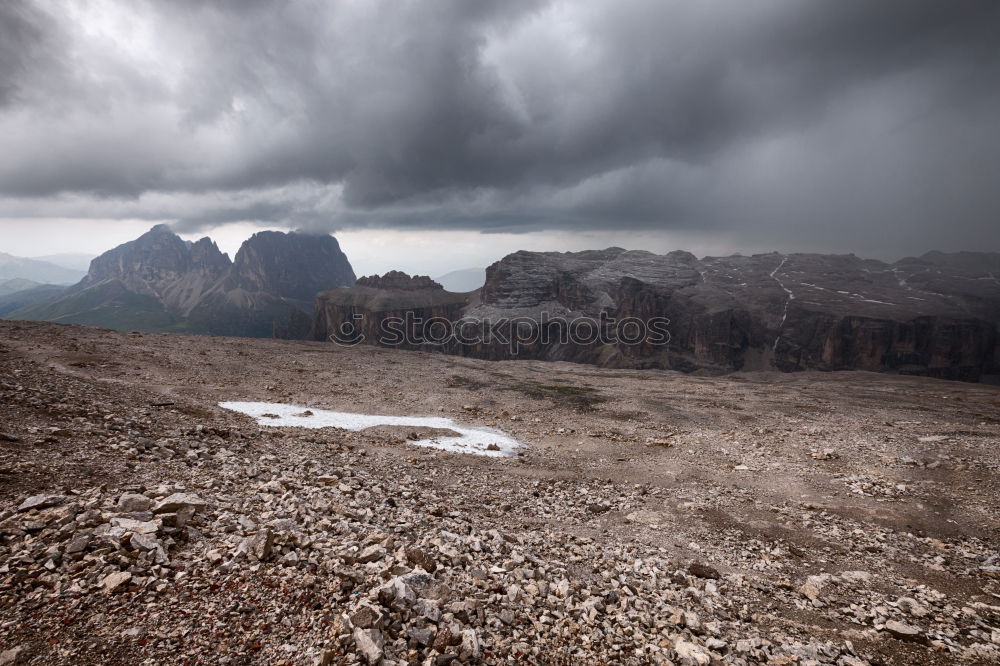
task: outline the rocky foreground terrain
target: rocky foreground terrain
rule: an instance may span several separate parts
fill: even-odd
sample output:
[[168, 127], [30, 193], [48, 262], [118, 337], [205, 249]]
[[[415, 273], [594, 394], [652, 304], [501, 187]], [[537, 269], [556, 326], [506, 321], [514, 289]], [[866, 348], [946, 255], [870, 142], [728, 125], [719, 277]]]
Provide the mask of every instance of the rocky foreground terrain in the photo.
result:
[[[332, 664], [377, 663], [876, 664], [996, 663], [1000, 656], [1000, 473], [1000, 387], [864, 373], [763, 373], [710, 377], [532, 361], [502, 362], [311, 342], [132, 334], [44, 323], [4, 322], [0, 324], [0, 664]], [[498, 426], [527, 444], [519, 456], [498, 458], [452, 454], [407, 444], [427, 434], [383, 426], [362, 432], [269, 428], [215, 405], [224, 400], [270, 401], [366, 413], [444, 415], [462, 424]]]

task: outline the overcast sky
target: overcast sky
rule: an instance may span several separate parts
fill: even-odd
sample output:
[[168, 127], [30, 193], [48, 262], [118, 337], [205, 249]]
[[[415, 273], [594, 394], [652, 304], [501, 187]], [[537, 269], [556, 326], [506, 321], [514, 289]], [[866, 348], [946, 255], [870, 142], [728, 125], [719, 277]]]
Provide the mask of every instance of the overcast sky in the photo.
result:
[[0, 251], [26, 256], [78, 251], [98, 253], [164, 220], [189, 239], [211, 234], [230, 253], [256, 228], [295, 228], [335, 232], [360, 274], [398, 268], [433, 274], [487, 263], [514, 249], [576, 249], [614, 245], [655, 250], [690, 249], [697, 254], [781, 250], [838, 251], [888, 259], [931, 249], [1000, 249], [1000, 2], [957, 0], [573, 0], [558, 2], [447, 0], [85, 2], [4, 0], [0, 4]]

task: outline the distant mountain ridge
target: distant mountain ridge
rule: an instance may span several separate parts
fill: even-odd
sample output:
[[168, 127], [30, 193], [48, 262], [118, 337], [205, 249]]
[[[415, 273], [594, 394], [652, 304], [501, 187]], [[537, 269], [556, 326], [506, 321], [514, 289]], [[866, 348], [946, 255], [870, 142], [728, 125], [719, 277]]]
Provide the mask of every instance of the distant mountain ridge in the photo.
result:
[[169, 331], [257, 337], [286, 336], [304, 337], [308, 329], [314, 295], [323, 289], [355, 283], [355, 272], [333, 236], [261, 231], [245, 241], [232, 262], [207, 236], [193, 243], [184, 241], [165, 225], [157, 225], [135, 240], [123, 244], [93, 259], [88, 274], [77, 284], [53, 298], [9, 312], [4, 317], [93, 325], [122, 330]]
[[0, 320], [10, 313], [44, 301], [54, 299], [66, 291], [67, 287], [58, 285], [41, 285], [18, 291], [0, 296]]
[[30, 257], [30, 259], [37, 261], [42, 261], [56, 265], [65, 268], [85, 272], [89, 269], [89, 265], [94, 256], [93, 254], [83, 253], [59, 253], [55, 254]]
[[485, 282], [486, 272], [486, 268], [468, 268], [451, 271], [434, 279], [443, 286], [448, 291], [457, 293], [470, 292], [481, 288]]
[[80, 280], [84, 276], [85, 271], [68, 268], [46, 261], [19, 257], [0, 252], [0, 280], [17, 279], [29, 280], [41, 284], [71, 284]]
[[11, 278], [9, 279], [0, 279], [0, 296], [4, 296], [18, 292], [34, 288], [42, 285], [42, 283], [21, 278]]

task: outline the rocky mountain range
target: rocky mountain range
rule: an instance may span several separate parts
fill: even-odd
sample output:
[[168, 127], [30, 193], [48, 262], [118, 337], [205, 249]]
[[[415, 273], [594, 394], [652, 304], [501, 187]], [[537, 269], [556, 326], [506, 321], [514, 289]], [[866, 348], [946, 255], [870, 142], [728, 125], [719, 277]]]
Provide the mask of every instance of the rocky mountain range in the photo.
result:
[[[378, 343], [376, 332], [385, 318], [411, 309], [420, 317], [443, 317], [458, 325], [480, 327], [477, 341], [439, 345], [415, 339], [403, 347], [432, 348], [476, 358], [564, 360], [614, 367], [652, 367], [713, 374], [741, 370], [860, 370], [891, 371], [973, 381], [1000, 375], [1000, 253], [931, 253], [889, 264], [850, 255], [784, 254], [698, 258], [684, 251], [663, 255], [614, 248], [571, 253], [517, 252], [488, 267], [485, 286], [475, 295], [452, 294], [433, 283], [400, 288], [398, 275], [391, 285], [369, 284], [321, 293], [316, 304], [314, 335], [322, 340], [349, 321], [360, 321], [366, 343]], [[630, 318], [643, 322], [663, 318], [670, 342], [662, 344], [580, 339], [567, 334], [569, 323], [584, 317], [607, 330]], [[508, 335], [491, 335], [497, 322], [517, 322], [519, 344], [513, 348]]]
[[78, 323], [123, 330], [186, 332], [257, 337], [303, 337], [308, 333], [313, 296], [322, 289], [355, 282], [353, 270], [334, 237], [295, 233], [259, 232], [245, 242], [232, 261], [207, 237], [193, 243], [184, 241], [165, 225], [157, 225], [144, 235], [94, 258], [85, 279], [52, 298], [9, 312], [4, 318]]
[[[263, 231], [246, 240], [232, 261], [209, 237], [190, 243], [160, 224], [142, 236], [94, 258], [85, 278], [69, 288], [41, 286], [1, 297], [0, 317], [78, 323], [117, 329], [260, 337], [309, 338], [438, 351], [490, 360], [527, 359], [589, 363], [607, 367], [660, 368], [707, 374], [747, 370], [857, 369], [927, 375], [951, 379], [996, 381], [1000, 372], [1000, 253], [930, 253], [889, 263], [849, 255], [779, 254], [698, 258], [683, 250], [662, 255], [618, 248], [568, 253], [518, 251], [489, 266], [482, 288], [464, 292], [448, 291], [439, 282], [394, 271], [358, 280], [334, 237]], [[640, 337], [623, 336], [625, 325], [647, 327]], [[426, 321], [438, 322], [433, 332], [425, 328]]]

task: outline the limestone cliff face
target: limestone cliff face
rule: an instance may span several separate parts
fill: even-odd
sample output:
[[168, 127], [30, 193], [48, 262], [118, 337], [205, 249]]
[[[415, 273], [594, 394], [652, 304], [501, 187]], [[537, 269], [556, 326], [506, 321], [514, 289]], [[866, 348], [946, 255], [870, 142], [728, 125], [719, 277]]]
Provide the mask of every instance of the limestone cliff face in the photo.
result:
[[[975, 379], [1000, 372], [1000, 281], [1000, 255], [983, 253], [935, 254], [906, 259], [891, 265], [847, 255], [774, 254], [697, 259], [686, 252], [665, 255], [609, 250], [598, 253], [520, 253], [489, 267], [481, 306], [465, 314], [472, 316], [496, 316], [505, 312], [535, 315], [546, 308], [594, 317], [603, 312], [616, 317], [668, 317], [671, 342], [663, 347], [619, 345], [574, 350], [573, 355], [604, 364], [647, 365], [689, 371], [724, 371], [746, 369], [890, 370], [959, 379]], [[567, 350], [544, 346], [527, 352], [540, 358], [565, 357]]]
[[260, 292], [311, 303], [318, 292], [333, 287], [354, 284], [356, 277], [352, 268], [336, 239], [332, 236], [266, 231], [257, 233], [243, 243], [234, 260], [231, 272], [231, 284], [250, 292]]
[[[317, 303], [318, 332], [330, 330], [332, 323], [346, 321], [344, 314], [367, 314], [379, 298], [391, 293], [392, 311], [398, 315], [411, 308], [479, 327], [475, 342], [438, 347], [446, 352], [490, 359], [564, 360], [618, 367], [651, 367], [717, 373], [739, 370], [848, 370], [893, 371], [967, 380], [1000, 374], [1000, 255], [984, 253], [930, 254], [889, 264], [848, 255], [784, 254], [698, 258], [683, 251], [663, 255], [614, 249], [572, 253], [517, 252], [488, 267], [484, 288], [461, 309], [459, 298], [431, 311], [425, 297], [400, 289], [370, 291], [376, 287], [360, 285]], [[597, 340], [566, 335], [567, 324], [583, 317], [596, 322], [668, 318], [669, 343]], [[523, 343], [512, 347], [508, 336], [489, 336], [489, 323], [516, 321]]]
[[441, 349], [435, 342], [442, 326], [433, 323], [453, 322], [459, 319], [472, 300], [468, 294], [457, 294], [445, 291], [441, 285], [424, 276], [410, 276], [396, 270], [381, 276], [360, 277], [355, 286], [328, 290], [317, 295], [315, 305], [312, 334], [315, 339], [336, 341], [345, 344], [368, 343], [407, 349]]
[[186, 244], [165, 225], [158, 225], [135, 240], [123, 244], [93, 259], [88, 274], [80, 284], [85, 287], [111, 280], [118, 280], [135, 292], [162, 297], [169, 291], [171, 286], [191, 273], [197, 273], [213, 283], [231, 266], [228, 257], [220, 252], [210, 239], [204, 238], [193, 245]]

